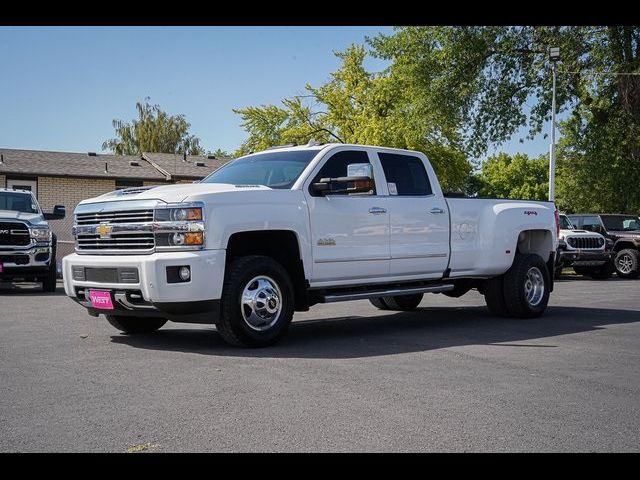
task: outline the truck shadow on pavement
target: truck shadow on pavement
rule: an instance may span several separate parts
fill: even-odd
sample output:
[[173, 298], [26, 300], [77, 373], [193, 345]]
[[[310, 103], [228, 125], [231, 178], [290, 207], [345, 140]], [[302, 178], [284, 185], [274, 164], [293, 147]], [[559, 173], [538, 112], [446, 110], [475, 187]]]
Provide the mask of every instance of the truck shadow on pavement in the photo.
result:
[[401, 312], [378, 316], [353, 316], [293, 322], [287, 335], [275, 346], [257, 349], [245, 349], [229, 347], [213, 329], [168, 329], [142, 336], [113, 335], [112, 342], [145, 349], [161, 350], [230, 357], [346, 359], [399, 354], [470, 345], [492, 345], [501, 346], [555, 348], [552, 337], [601, 329], [610, 324], [632, 323], [640, 321], [640, 311], [628, 310], [558, 307], [550, 307], [542, 318], [524, 320], [495, 318], [483, 307], [466, 307], [462, 308], [422, 308], [412, 312]]
[[59, 281], [55, 292], [44, 292], [40, 284], [34, 283], [20, 283], [16, 284], [0, 283], [0, 295], [4, 296], [4, 297], [13, 295], [17, 297], [28, 296], [60, 296], [65, 295], [64, 287]]

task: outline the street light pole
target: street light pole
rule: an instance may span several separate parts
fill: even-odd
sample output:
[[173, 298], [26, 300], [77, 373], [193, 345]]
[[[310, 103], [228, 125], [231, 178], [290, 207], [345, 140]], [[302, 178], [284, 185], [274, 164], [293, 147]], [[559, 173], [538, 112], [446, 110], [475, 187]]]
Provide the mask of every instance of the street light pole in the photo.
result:
[[559, 51], [559, 47], [552, 47], [549, 51], [549, 56], [552, 63], [552, 109], [551, 132], [550, 158], [549, 165], [549, 190], [548, 197], [549, 201], [554, 201], [555, 197], [555, 184], [556, 148], [555, 136], [556, 126], [556, 64], [560, 57]]

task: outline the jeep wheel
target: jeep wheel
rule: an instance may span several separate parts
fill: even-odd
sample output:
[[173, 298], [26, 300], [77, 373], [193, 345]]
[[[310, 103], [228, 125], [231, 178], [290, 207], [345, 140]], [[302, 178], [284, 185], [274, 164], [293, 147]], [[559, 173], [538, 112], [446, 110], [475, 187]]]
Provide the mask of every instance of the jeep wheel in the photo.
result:
[[126, 334], [141, 334], [154, 332], [162, 327], [167, 321], [167, 319], [159, 318], [134, 317], [114, 315], [106, 315], [106, 319], [112, 326]]
[[613, 273], [614, 273], [615, 269], [613, 262], [609, 261], [604, 265], [594, 268], [590, 269], [589, 275], [594, 279], [599, 280], [604, 280], [610, 278]]
[[233, 261], [228, 267], [223, 287], [221, 311], [221, 316], [216, 326], [219, 333], [226, 342], [235, 346], [252, 347], [264, 347], [277, 342], [288, 330], [294, 311], [294, 290], [288, 273], [277, 261], [265, 256], [246, 256]]
[[422, 300], [424, 295], [422, 294], [415, 294], [413, 295], [405, 295], [389, 297], [382, 297], [383, 301], [388, 307], [389, 310], [402, 311], [410, 311], [416, 309]]
[[637, 278], [639, 274], [639, 267], [640, 261], [638, 251], [631, 249], [623, 249], [616, 254], [615, 261], [615, 267], [618, 275], [622, 278]]
[[504, 295], [505, 305], [510, 315], [517, 318], [533, 318], [542, 315], [546, 309], [550, 293], [550, 280], [545, 261], [537, 254], [517, 254], [511, 267], [504, 276]]

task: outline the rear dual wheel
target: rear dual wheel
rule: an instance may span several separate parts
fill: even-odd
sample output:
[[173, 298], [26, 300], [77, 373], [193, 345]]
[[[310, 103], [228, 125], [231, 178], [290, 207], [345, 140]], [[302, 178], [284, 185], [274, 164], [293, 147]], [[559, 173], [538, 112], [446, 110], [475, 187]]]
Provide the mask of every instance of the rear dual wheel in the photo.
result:
[[542, 258], [535, 254], [516, 254], [512, 266], [504, 275], [487, 280], [484, 289], [485, 300], [490, 311], [496, 315], [504, 317], [529, 318], [534, 318], [543, 314], [547, 307], [550, 291], [550, 280], [546, 265]]

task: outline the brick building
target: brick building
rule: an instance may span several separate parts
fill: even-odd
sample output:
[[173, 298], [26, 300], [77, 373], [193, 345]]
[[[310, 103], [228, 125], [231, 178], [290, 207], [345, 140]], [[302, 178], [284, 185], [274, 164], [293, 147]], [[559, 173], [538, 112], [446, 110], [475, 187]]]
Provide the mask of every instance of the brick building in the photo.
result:
[[179, 154], [144, 153], [140, 156], [133, 156], [87, 153], [77, 153], [8, 149], [0, 149], [0, 187], [29, 189], [35, 193], [43, 210], [50, 211], [54, 205], [65, 205], [67, 212], [67, 219], [49, 222], [58, 239], [58, 261], [65, 255], [73, 252], [73, 238], [71, 232], [73, 221], [73, 210], [81, 200], [123, 188], [174, 183], [188, 183], [201, 179], [226, 162], [229, 158], [217, 158], [206, 156], [186, 156]]

